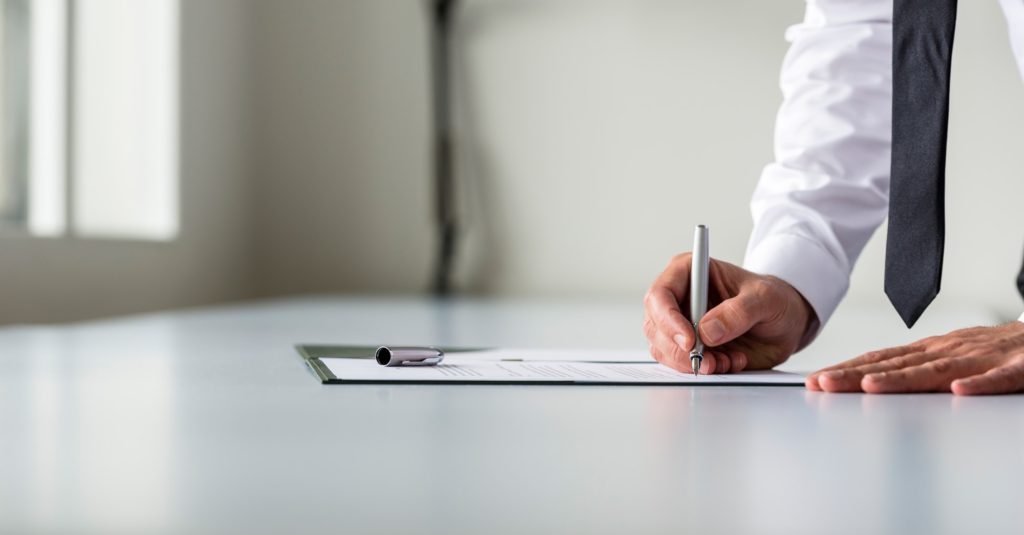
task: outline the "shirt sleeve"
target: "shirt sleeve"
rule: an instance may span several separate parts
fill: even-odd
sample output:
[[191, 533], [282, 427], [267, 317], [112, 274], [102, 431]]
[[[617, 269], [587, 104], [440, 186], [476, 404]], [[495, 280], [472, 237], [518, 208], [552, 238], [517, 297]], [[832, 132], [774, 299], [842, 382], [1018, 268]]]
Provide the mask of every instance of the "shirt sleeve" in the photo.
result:
[[1024, 3], [1019, 0], [1000, 0], [1007, 21], [1012, 49], [1015, 55], [1018, 67], [1023, 78], [1024, 76]]
[[892, 0], [808, 0], [804, 22], [787, 29], [786, 38], [791, 44], [780, 73], [783, 102], [777, 117], [774, 148], [775, 160], [764, 169], [750, 202], [754, 225], [743, 267], [757, 273], [779, 277], [796, 288], [815, 311], [819, 321], [804, 340], [809, 343], [831, 316], [848, 289], [850, 273], [866, 242], [886, 217], [888, 204], [891, 128], [891, 62]]

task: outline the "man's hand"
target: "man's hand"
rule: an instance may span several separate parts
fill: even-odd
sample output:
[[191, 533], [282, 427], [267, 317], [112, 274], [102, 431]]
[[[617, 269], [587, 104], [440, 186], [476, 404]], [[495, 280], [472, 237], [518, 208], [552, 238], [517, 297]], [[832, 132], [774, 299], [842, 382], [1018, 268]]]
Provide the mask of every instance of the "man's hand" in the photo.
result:
[[978, 327], [959, 330], [944, 335], [924, 339], [909, 345], [874, 351], [817, 372], [809, 376], [806, 381], [807, 389], [832, 392], [896, 393], [905, 392], [952, 392], [959, 395], [1000, 394], [1024, 391], [1024, 323], [1015, 321], [1005, 325], [994, 327]]
[[[797, 349], [807, 330], [816, 317], [810, 306], [794, 288], [778, 278], [754, 274], [737, 266], [711, 259], [709, 274], [709, 310], [699, 324], [701, 339], [706, 347], [700, 374], [737, 372], [746, 369], [767, 369], [782, 363]], [[674, 257], [648, 291], [644, 299], [645, 309], [644, 332], [651, 346], [651, 354], [656, 360], [681, 372], [692, 373], [689, 356], [695, 342], [692, 325], [681, 303], [688, 303], [689, 284], [692, 254], [686, 253]]]

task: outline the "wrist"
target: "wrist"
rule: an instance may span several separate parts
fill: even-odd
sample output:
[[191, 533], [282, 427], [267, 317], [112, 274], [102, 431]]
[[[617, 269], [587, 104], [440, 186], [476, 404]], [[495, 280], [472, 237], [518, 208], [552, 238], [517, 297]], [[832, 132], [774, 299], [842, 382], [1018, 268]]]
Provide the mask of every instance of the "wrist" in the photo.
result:
[[790, 317], [796, 330], [800, 333], [794, 353], [804, 349], [815, 337], [821, 326], [817, 313], [800, 291], [783, 279], [772, 276], [768, 276], [785, 294], [786, 309], [785, 314]]

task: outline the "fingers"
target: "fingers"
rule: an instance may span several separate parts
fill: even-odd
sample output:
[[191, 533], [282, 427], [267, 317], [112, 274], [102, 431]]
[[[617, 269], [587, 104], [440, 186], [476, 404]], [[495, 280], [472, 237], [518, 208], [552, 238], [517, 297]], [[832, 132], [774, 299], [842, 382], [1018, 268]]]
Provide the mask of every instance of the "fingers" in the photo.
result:
[[962, 329], [940, 336], [930, 337], [911, 344], [869, 353], [814, 373], [806, 379], [808, 389], [834, 392], [861, 391], [868, 393], [888, 393], [950, 391], [960, 395], [998, 394], [1024, 391], [1024, 323], [1012, 322], [1004, 326]]
[[742, 352], [735, 351], [728, 354], [731, 361], [731, 372], [736, 373], [743, 371], [747, 367], [748, 361], [746, 354]]
[[713, 356], [714, 362], [714, 369], [713, 373], [725, 374], [730, 372], [731, 364], [731, 360], [727, 355], [717, 351], [712, 352], [708, 353]]
[[910, 344], [908, 345], [898, 346], [869, 352], [859, 356], [825, 368], [815, 373], [820, 373], [836, 369], [854, 368], [863, 365], [875, 363], [903, 355], [918, 352], [923, 349], [917, 344]]
[[862, 390], [861, 385], [863, 379], [866, 375], [916, 366], [935, 359], [936, 355], [932, 353], [922, 352], [913, 352], [905, 354], [900, 354], [893, 352], [891, 357], [855, 367], [845, 367], [819, 372], [816, 377], [819, 389], [828, 392], [854, 392]]
[[729, 358], [720, 352], [714, 351], [705, 351], [699, 369], [699, 373], [704, 375], [728, 373], [731, 366], [731, 362]]
[[[675, 257], [650, 288], [644, 298], [645, 308], [644, 333], [651, 345], [651, 355], [658, 361], [679, 371], [692, 372], [688, 354], [694, 347], [696, 336], [691, 322], [683, 313], [680, 304], [686, 297], [689, 290], [689, 278], [692, 265], [692, 254], [686, 253]], [[701, 365], [700, 373], [728, 373], [740, 371], [746, 368], [749, 362], [748, 355], [742, 352], [730, 351], [733, 347], [723, 345], [745, 333], [764, 317], [764, 312], [757, 305], [765, 301], [768, 285], [749, 280], [734, 298], [725, 300], [706, 315], [701, 323], [702, 333], [707, 350]], [[741, 280], [742, 276], [725, 278]]]
[[953, 381], [959, 378], [981, 373], [990, 365], [985, 359], [969, 356], [934, 359], [918, 365], [892, 371], [885, 371], [864, 375], [860, 386], [866, 393], [887, 393], [949, 391]]
[[[664, 333], [667, 339], [671, 341], [681, 349], [687, 352], [691, 350], [694, 344], [694, 335], [692, 326], [682, 313], [675, 295], [669, 289], [662, 287], [652, 287], [645, 298], [645, 312], [652, 322], [656, 332]], [[661, 347], [664, 351], [669, 352], [669, 347]]]
[[971, 395], [1004, 394], [1024, 391], [1024, 363], [1019, 362], [995, 368], [984, 373], [953, 381], [951, 385], [952, 392], [957, 395]]
[[707, 346], [717, 346], [725, 344], [744, 334], [765, 316], [762, 296], [754, 292], [742, 292], [738, 295], [725, 300], [708, 312], [700, 322], [699, 327], [701, 339]]
[[[685, 358], [681, 358], [681, 354], [677, 353], [668, 354], [661, 350], [659, 346], [652, 344], [650, 348], [651, 355], [656, 361], [673, 369], [679, 372], [689, 374], [693, 374], [692, 365], [687, 352]], [[706, 353], [700, 364], [699, 373], [704, 374], [710, 374], [714, 372], [717, 362]]]
[[699, 373], [703, 375], [708, 375], [716, 373], [717, 369], [717, 358], [710, 352], [705, 352], [704, 356], [700, 363], [699, 369]]
[[686, 373], [691, 371], [691, 365], [689, 355], [689, 351], [683, 349], [674, 341], [668, 338], [668, 334], [663, 331], [658, 331], [654, 336], [651, 342], [652, 347], [657, 350], [657, 355], [652, 352], [652, 356], [659, 362], [679, 371]]
[[[820, 383], [822, 375], [837, 370], [843, 370], [852, 369], [885, 361], [921, 351], [920, 347], [914, 343], [910, 345], [898, 346], [870, 352], [834, 365], [824, 368], [815, 372], [808, 376], [805, 382], [808, 389], [817, 391], [824, 390]], [[832, 377], [837, 380], [842, 376], [842, 374]]]
[[644, 326], [644, 333], [652, 347], [651, 354], [658, 361], [679, 371], [689, 371], [689, 352], [694, 345], [695, 337], [691, 323], [682, 313], [679, 303], [685, 296], [688, 286], [692, 257], [689, 253], [674, 257], [667, 267], [650, 288], [644, 298], [645, 317]]
[[718, 374], [737, 373], [743, 371], [746, 367], [748, 363], [747, 357], [744, 353], [736, 351], [731, 352], [717, 351], [706, 351], [700, 369], [700, 374]]
[[[728, 353], [717, 351], [706, 351], [700, 365], [699, 373], [705, 375], [731, 373], [737, 373], [744, 370], [749, 362], [744, 353], [736, 351]], [[692, 373], [692, 368], [688, 352], [684, 360], [679, 358], [679, 354], [667, 355], [656, 346], [652, 344], [650, 348], [652, 357], [659, 362], [683, 373]]]

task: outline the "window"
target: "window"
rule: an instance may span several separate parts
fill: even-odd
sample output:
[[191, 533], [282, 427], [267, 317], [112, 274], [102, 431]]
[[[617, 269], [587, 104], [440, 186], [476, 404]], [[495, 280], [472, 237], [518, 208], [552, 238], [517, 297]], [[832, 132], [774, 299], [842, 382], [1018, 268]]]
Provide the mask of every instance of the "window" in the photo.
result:
[[165, 240], [174, 238], [178, 231], [178, 0], [0, 0], [2, 77], [0, 103], [3, 146], [0, 155], [0, 225], [42, 236], [71, 236]]
[[2, 67], [0, 86], [0, 137], [2, 144], [0, 151], [0, 220], [7, 224], [27, 221], [28, 178], [27, 173], [28, 166], [27, 155], [29, 129], [28, 119], [30, 102], [29, 89], [29, 9], [28, 0], [4, 0], [0, 5], [0, 60]]
[[177, 100], [178, 92], [177, 59], [177, 5], [170, 0], [77, 0], [75, 8], [73, 106], [72, 222], [76, 233], [83, 235], [169, 239], [177, 234]]

